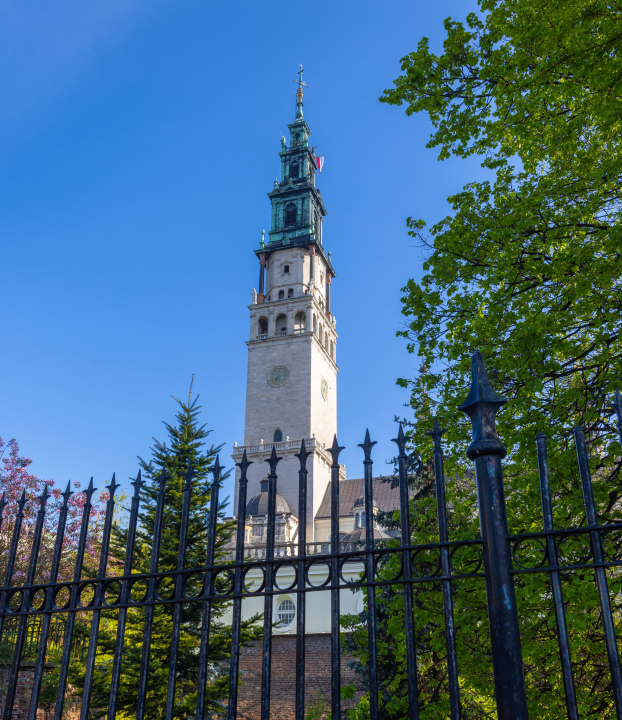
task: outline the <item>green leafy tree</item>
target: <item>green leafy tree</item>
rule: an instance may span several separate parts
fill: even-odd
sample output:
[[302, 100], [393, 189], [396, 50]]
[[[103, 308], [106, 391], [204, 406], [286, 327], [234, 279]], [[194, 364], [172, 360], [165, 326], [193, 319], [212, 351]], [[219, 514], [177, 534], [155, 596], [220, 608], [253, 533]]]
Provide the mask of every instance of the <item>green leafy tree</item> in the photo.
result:
[[[136, 546], [132, 573], [148, 573], [150, 561], [160, 472], [163, 468], [171, 478], [167, 479], [158, 572], [175, 570], [177, 566], [185, 476], [190, 464], [194, 471], [188, 529], [186, 568], [205, 567], [212, 471], [216, 456], [222, 447], [203, 447], [210, 431], [200, 424], [198, 398], [180, 402], [175, 425], [164, 423], [168, 434], [168, 444], [155, 441], [150, 460], [140, 459], [143, 480]], [[177, 658], [176, 691], [174, 717], [193, 718], [196, 705], [202, 611], [202, 602], [189, 602], [182, 605], [181, 622], [182, 633]], [[173, 621], [173, 605], [157, 606], [154, 615], [147, 695], [146, 717], [152, 720], [163, 718], [167, 689]], [[209, 652], [210, 663], [205, 712], [210, 716], [221, 713], [228, 694], [228, 674], [231, 649], [231, 628], [223, 620], [229, 604], [224, 602], [212, 604]], [[143, 649], [144, 608], [135, 608], [128, 611], [117, 717], [135, 717], [138, 682]], [[93, 718], [100, 718], [107, 708], [113, 655], [116, 636], [116, 614], [107, 613], [98, 643], [98, 656], [91, 707]], [[227, 562], [224, 546], [231, 540], [233, 525], [222, 521], [224, 502], [219, 509], [220, 522], [217, 527], [216, 562]], [[122, 566], [128, 531], [114, 527], [111, 546], [114, 557]], [[242, 643], [260, 637], [261, 631], [254, 616], [242, 624]], [[188, 579], [186, 589], [189, 594], [198, 594], [202, 586], [202, 573]], [[76, 659], [73, 665], [72, 682], [79, 691], [83, 682], [81, 663]], [[174, 583], [165, 581], [158, 589], [163, 598], [172, 592]], [[145, 589], [144, 583], [134, 585], [133, 596], [138, 597]]]
[[[621, 45], [622, 5], [599, 0], [479, 0], [480, 13], [469, 15], [464, 23], [448, 19], [442, 53], [432, 53], [426, 38], [402, 62], [403, 73], [380, 100], [405, 107], [408, 114], [427, 112], [434, 129], [427, 146], [439, 149], [439, 158], [479, 156], [490, 178], [469, 184], [448, 199], [451, 211], [426, 233], [423, 219], [408, 218], [409, 229], [427, 254], [421, 281], [409, 280], [402, 297], [409, 351], [423, 360], [418, 377], [399, 381], [409, 389], [416, 422], [411, 430], [412, 450], [424, 458], [431, 458], [430, 431], [434, 414], [447, 429], [445, 449], [451, 540], [477, 535], [476, 495], [465, 453], [471, 427], [457, 409], [469, 386], [470, 352], [477, 349], [485, 355], [493, 388], [510, 400], [498, 417], [499, 433], [509, 452], [504, 468], [511, 533], [542, 530], [534, 435], [547, 433], [557, 527], [585, 524], [572, 428], [583, 424], [590, 445], [595, 494], [601, 521], [620, 520], [620, 474], [622, 458], [614, 427], [603, 412], [622, 377], [621, 317], [622, 263], [620, 223], [622, 175], [622, 68]], [[555, 719], [566, 715], [548, 579], [538, 574], [516, 576], [528, 699], [533, 717]], [[563, 582], [580, 717], [615, 717], [593, 573], [564, 573]], [[457, 639], [462, 698], [470, 718], [495, 715], [484, 589], [476, 580], [455, 582]], [[447, 716], [440, 588], [417, 586], [417, 624], [423, 717]], [[434, 534], [434, 494], [412, 501], [415, 541], [424, 542]], [[616, 622], [620, 619], [620, 572], [611, 569], [609, 578]], [[577, 539], [559, 548], [568, 560], [579, 559], [586, 550]], [[522, 550], [526, 565], [542, 558], [535, 546]], [[400, 652], [403, 636], [382, 646], [381, 653]], [[379, 604], [393, 602], [379, 594]]]

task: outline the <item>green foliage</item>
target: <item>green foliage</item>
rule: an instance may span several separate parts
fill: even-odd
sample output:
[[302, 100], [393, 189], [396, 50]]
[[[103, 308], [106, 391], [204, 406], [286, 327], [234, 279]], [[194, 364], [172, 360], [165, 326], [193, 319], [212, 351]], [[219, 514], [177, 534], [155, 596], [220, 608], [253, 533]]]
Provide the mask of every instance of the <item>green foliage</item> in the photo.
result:
[[[187, 404], [180, 401], [175, 426], [165, 423], [170, 445], [155, 441], [150, 461], [139, 459], [145, 484], [142, 489], [138, 531], [132, 573], [149, 573], [159, 472], [165, 467], [170, 477], [166, 484], [163, 527], [158, 566], [159, 572], [176, 570], [178, 555], [185, 474], [190, 463], [196, 472], [193, 479], [188, 532], [186, 568], [203, 567], [206, 561], [211, 471], [219, 447], [202, 448], [210, 431], [198, 423], [200, 405], [189, 399]], [[192, 718], [196, 704], [202, 611], [202, 602], [190, 602], [183, 605], [181, 617], [181, 637], [177, 660], [176, 691], [174, 717]], [[146, 717], [155, 720], [163, 718], [169, 670], [173, 606], [156, 606], [150, 658]], [[223, 712], [223, 704], [228, 694], [228, 673], [231, 648], [231, 628], [222, 621], [228, 605], [224, 603], [212, 603], [209, 653], [210, 663], [205, 712], [212, 715]], [[119, 717], [134, 717], [135, 713], [139, 673], [143, 650], [144, 608], [133, 608], [128, 611], [122, 672], [118, 698]], [[116, 613], [106, 613], [99, 636], [97, 665], [91, 706], [93, 718], [100, 718], [107, 707], [113, 654], [116, 638]], [[112, 554], [121, 571], [128, 530], [116, 527], [113, 532]], [[225, 559], [223, 548], [231, 539], [233, 525], [221, 521], [218, 526], [216, 552], [218, 563]], [[242, 623], [242, 642], [247, 642], [262, 634], [255, 617]], [[78, 661], [72, 665], [71, 683], [81, 689], [83, 668]], [[163, 585], [158, 589], [162, 597], [173, 588]]]
[[[556, 522], [560, 528], [585, 523], [572, 431], [579, 424], [586, 427], [597, 503], [601, 521], [620, 520], [620, 474], [622, 459], [613, 424], [602, 413], [622, 377], [621, 318], [622, 262], [620, 225], [622, 72], [620, 49], [621, 6], [601, 0], [480, 0], [480, 15], [469, 15], [465, 24], [448, 18], [443, 53], [433, 54], [426, 38], [402, 62], [403, 74], [381, 100], [406, 107], [406, 113], [427, 112], [435, 128], [427, 146], [439, 148], [439, 158], [480, 156], [492, 179], [469, 184], [448, 199], [452, 212], [424, 234], [425, 221], [408, 218], [410, 232], [428, 252], [421, 282], [409, 281], [402, 297], [409, 351], [423, 361], [417, 378], [399, 381], [409, 389], [416, 422], [410, 430], [412, 456], [431, 457], [430, 431], [434, 414], [447, 429], [445, 450], [451, 540], [478, 536], [477, 499], [465, 453], [471, 428], [457, 408], [467, 395], [471, 350], [483, 352], [494, 389], [510, 400], [498, 417], [499, 434], [510, 453], [504, 465], [510, 532], [542, 530], [534, 437], [539, 431], [548, 434]], [[566, 714], [548, 579], [535, 573], [516, 577], [528, 699], [532, 717], [556, 719]], [[563, 586], [581, 717], [614, 717], [593, 572], [563, 574]], [[478, 579], [454, 582], [461, 695], [467, 717], [495, 716], [484, 586]], [[448, 716], [441, 588], [422, 583], [415, 588], [416, 619], [422, 718]], [[385, 615], [380, 663], [391, 662], [403, 652], [399, 591], [378, 591], [377, 606]], [[436, 539], [434, 488], [411, 502], [416, 543]], [[403, 717], [404, 689], [387, 683], [382, 692], [392, 693], [401, 710], [382, 706], [386, 717]], [[617, 625], [620, 619], [620, 573], [611, 569], [609, 579]], [[578, 539], [563, 544], [562, 553], [570, 562], [586, 552]], [[522, 550], [521, 561], [530, 566], [543, 558], [536, 543]], [[364, 670], [366, 639], [361, 631], [357, 654]], [[351, 622], [363, 628], [364, 616]]]

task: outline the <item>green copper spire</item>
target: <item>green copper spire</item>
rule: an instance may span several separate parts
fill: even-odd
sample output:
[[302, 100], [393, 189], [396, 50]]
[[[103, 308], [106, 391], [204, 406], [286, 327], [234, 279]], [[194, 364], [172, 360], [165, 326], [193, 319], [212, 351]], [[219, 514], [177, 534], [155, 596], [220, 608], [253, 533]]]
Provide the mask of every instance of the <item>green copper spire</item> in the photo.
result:
[[303, 79], [304, 68], [301, 64], [296, 83], [297, 112], [294, 121], [288, 124], [289, 138], [280, 134], [280, 149], [281, 173], [280, 178], [275, 179], [272, 190], [268, 193], [271, 203], [271, 219], [269, 233], [262, 239], [259, 249], [254, 251], [266, 261], [273, 252], [283, 248], [298, 247], [310, 252], [312, 246], [324, 259], [333, 278], [336, 274], [323, 247], [322, 238], [322, 226], [326, 211], [321, 194], [315, 185], [316, 175], [318, 168], [315, 148], [310, 148], [309, 141], [311, 132], [302, 112], [304, 88], [309, 88]]

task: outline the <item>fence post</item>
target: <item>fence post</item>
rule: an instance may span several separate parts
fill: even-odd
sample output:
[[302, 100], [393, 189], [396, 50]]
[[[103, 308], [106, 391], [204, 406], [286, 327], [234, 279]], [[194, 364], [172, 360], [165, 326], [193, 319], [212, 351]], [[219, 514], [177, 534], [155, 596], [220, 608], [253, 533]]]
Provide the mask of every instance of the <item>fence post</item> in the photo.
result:
[[469, 416], [472, 426], [472, 440], [466, 455], [475, 462], [476, 480], [481, 530], [483, 541], [488, 613], [491, 638], [493, 667], [498, 720], [528, 720], [528, 715], [515, 590], [511, 572], [512, 564], [508, 538], [508, 527], [501, 461], [507, 452], [498, 437], [495, 423], [496, 411], [507, 401], [494, 392], [488, 380], [483, 355], [476, 351], [472, 356], [472, 380], [469, 395], [459, 409]]

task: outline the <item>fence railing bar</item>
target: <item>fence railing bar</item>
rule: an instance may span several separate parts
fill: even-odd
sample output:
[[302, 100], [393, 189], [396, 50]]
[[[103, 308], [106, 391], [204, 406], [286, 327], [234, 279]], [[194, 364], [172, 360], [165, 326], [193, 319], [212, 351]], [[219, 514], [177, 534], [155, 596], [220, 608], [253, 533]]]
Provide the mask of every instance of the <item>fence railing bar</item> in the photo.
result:
[[[146, 700], [149, 670], [155, 604], [146, 605], [143, 633], [143, 642], [141, 664], [139, 672], [139, 679], [137, 691], [137, 697], [136, 720], [144, 720], [146, 709]], [[152, 539], [152, 548], [150, 562], [150, 573], [155, 575], [158, 566], [166, 489], [166, 482], [170, 477], [167, 471], [164, 467], [159, 476], [159, 485], [156, 500], [156, 506]], [[147, 582], [147, 598], [153, 601], [155, 596], [156, 578], [152, 576]]]
[[[604, 567], [595, 567], [595, 575], [601, 610], [601, 615], [612, 683], [612, 688], [616, 710], [618, 720], [622, 720], [622, 676], [615, 632], [615, 628], [609, 593], [606, 571]], [[582, 487], [584, 504], [588, 526], [596, 528], [598, 524], [597, 512], [594, 497], [584, 429], [576, 426], [573, 431], [574, 435]], [[604, 563], [604, 555], [600, 533], [595, 528], [591, 534], [592, 553], [596, 563]]]
[[59, 572], [62, 548], [65, 532], [69, 498], [73, 493], [70, 489], [69, 481], [63, 496], [63, 503], [61, 507], [49, 577], [50, 587], [46, 589], [44, 605], [45, 613], [42, 618], [40, 635], [29, 708], [28, 713], [28, 720], [36, 720], [40, 693], [46, 658], [46, 650], [51, 621], [54, 595], [53, 584], [57, 581]]
[[267, 545], [266, 556], [265, 583], [266, 594], [264, 600], [262, 656], [261, 705], [261, 720], [269, 720], [270, 710], [271, 670], [272, 632], [273, 616], [273, 601], [272, 594], [274, 583], [274, 544], [276, 508], [276, 486], [277, 480], [276, 467], [282, 458], [276, 456], [276, 450], [273, 443], [271, 457], [264, 461], [269, 464], [270, 470], [268, 477]]
[[215, 566], [216, 536], [218, 516], [220, 477], [222, 469], [218, 454], [212, 469], [213, 480], [210, 491], [210, 507], [208, 525], [208, 535], [206, 557], [206, 568], [204, 578], [204, 594], [208, 595], [203, 601], [201, 627], [201, 639], [200, 648], [197, 693], [196, 720], [203, 720], [205, 716], [205, 709], [207, 689], [207, 683], [209, 664], [209, 653], [212, 601], [215, 597], [212, 588], [214, 580]]
[[[165, 720], [172, 720], [174, 713], [177, 664], [181, 631], [181, 621], [184, 575], [177, 574], [175, 579], [174, 596], [178, 601], [173, 606], [173, 623], [169, 659], [169, 666], [165, 712]], [[189, 463], [184, 483], [179, 545], [177, 563], [177, 572], [181, 573], [185, 568], [190, 507], [192, 491], [192, 481], [195, 475], [191, 463]]]
[[[553, 569], [550, 573], [550, 579], [556, 623], [566, 702], [569, 720], [578, 720], [578, 713], [567, 626], [564, 608], [561, 580], [559, 571]], [[547, 451], [546, 436], [541, 433], [536, 436], [539, 476], [541, 497], [543, 524], [545, 531], [553, 530], [554, 525], [551, 486], [550, 481]], [[547, 552], [550, 564], [558, 565], [557, 550], [554, 537], [550, 535], [547, 538]]]
[[[320, 586], [309, 586], [305, 589], [305, 593], [314, 592], [325, 592], [331, 590], [347, 590], [353, 588], [365, 589], [369, 583], [376, 588], [395, 584], [414, 585], [422, 583], [435, 583], [446, 580], [451, 581], [480, 578], [484, 578], [486, 573], [479, 573], [457, 574], [447, 576], [440, 574], [418, 577], [410, 577], [407, 581], [401, 576], [396, 576], [389, 580], [375, 580], [370, 583], [365, 579], [360, 581], [340, 581], [334, 584], [329, 580]], [[209, 601], [222, 602], [226, 603], [236, 598], [244, 598], [263, 597], [267, 594], [273, 597], [283, 594], [280, 589], [275, 587], [270, 591], [263, 590], [256, 592], [251, 591], [238, 593], [233, 591], [226, 594], [211, 594], [179, 599], [171, 598], [166, 599], [156, 598], [139, 602], [117, 603], [113, 605], [90, 606], [87, 611], [102, 610], [113, 610], [171, 605], [179, 603], [191, 603]], [[593, 569], [597, 567], [617, 567], [622, 565], [622, 561], [617, 562], [553, 568], [558, 570], [587, 569]], [[85, 608], [76, 608], [54, 609], [54, 615], [69, 615], [84, 612]], [[16, 619], [23, 616], [36, 616], [43, 615], [42, 611], [25, 611], [16, 613], [9, 618]], [[516, 574], [536, 572], [548, 572], [548, 568], [544, 569], [540, 568], [535, 570], [516, 570], [511, 573]], [[297, 587], [288, 588], [287, 592], [297, 594], [301, 592]], [[323, 564], [330, 563], [331, 556], [327, 556], [322, 559]], [[224, 565], [217, 569], [232, 571], [229, 566]], [[167, 576], [153, 575], [155, 582]], [[361, 570], [365, 569], [365, 560], [361, 559]], [[187, 569], [186, 574], [197, 571], [191, 569]]]
[[[238, 596], [235, 592], [222, 594], [211, 592], [188, 598], [156, 598], [137, 601], [117, 602], [113, 604], [91, 604], [87, 610], [117, 610], [121, 608], [144, 607], [151, 605], [160, 605], [202, 601], [207, 600], [225, 600]], [[513, 574], [532, 572], [547, 572], [551, 570], [559, 570], [602, 567], [616, 567], [622, 565], [622, 560], [599, 563], [593, 563], [541, 567], [513, 570]], [[484, 577], [482, 572], [462, 573], [453, 573], [449, 575], [437, 574], [428, 576], [412, 577], [407, 582], [417, 583], [444, 580], [455, 580], [467, 578]], [[183, 575], [208, 571], [226, 570], [232, 573], [237, 569], [234, 565], [217, 565], [206, 568], [187, 568]], [[365, 563], [360, 551], [353, 551], [346, 554], [335, 554], [338, 560], [348, 563], [359, 560], [364, 567]], [[45, 610], [33, 610], [28, 609], [4, 613], [6, 618], [15, 619], [23, 615], [37, 616], [45, 614]], [[54, 613], [58, 615], [64, 614], [68, 615], [83, 612], [85, 608], [77, 607], [54, 608]], [[381, 551], [374, 551], [374, 556], [400, 554], [409, 549], [400, 546]], [[168, 579], [172, 576], [168, 573], [157, 573], [146, 578], [158, 581]], [[342, 581], [342, 584], [323, 585], [321, 590], [337, 587], [347, 588], [353, 585], [349, 582]], [[330, 562], [331, 555], [313, 556], [315, 563]], [[133, 577], [130, 579], [109, 578], [105, 584], [113, 582], [126, 583], [134, 581]], [[243, 570], [250, 570], [263, 567], [263, 565], [253, 564], [237, 566]], [[265, 594], [265, 589], [258, 593], [250, 591], [242, 593], [241, 597], [251, 597]], [[73, 588], [73, 583], [58, 585], [52, 585], [49, 589], [64, 588]], [[375, 580], [371, 582], [376, 586], [392, 582]], [[272, 594], [280, 594], [279, 589], [272, 589]], [[313, 592], [314, 588], [310, 586], [304, 592]], [[83, 580], [75, 586], [80, 587], [84, 584]], [[297, 588], [293, 587], [290, 592], [298, 592]], [[89, 581], [90, 585], [94, 586], [98, 583]], [[26, 586], [19, 586], [20, 591]], [[33, 592], [38, 588], [34, 585]], [[134, 577], [140, 580], [140, 575]], [[366, 585], [366, 580], [361, 584]], [[305, 559], [309, 562], [309, 556]], [[294, 565], [299, 561], [295, 560]]]
[[[236, 594], [242, 595], [242, 564], [245, 540], [245, 525], [248, 481], [246, 472], [253, 461], [248, 461], [246, 450], [244, 450], [241, 462], [236, 464], [240, 469], [240, 479], [238, 485], [238, 505], [235, 546], [236, 567], [234, 578], [234, 590]], [[230, 664], [228, 707], [227, 716], [228, 720], [237, 720], [237, 708], [239, 673], [239, 659], [241, 632], [242, 598], [237, 596], [233, 601], [232, 618], [232, 642]]]
[[611, 409], [616, 413], [617, 419], [617, 425], [619, 440], [622, 447], [622, 397], [618, 388], [614, 394], [614, 398]]
[[459, 408], [468, 415], [472, 425], [472, 441], [467, 450], [467, 456], [474, 461], [481, 532], [484, 543], [484, 560], [489, 623], [498, 720], [528, 720], [528, 712], [516, 598], [512, 573], [512, 560], [508, 538], [509, 533], [501, 461], [507, 453], [496, 432], [496, 411], [507, 401], [494, 392], [490, 385], [482, 354], [476, 351], [472, 356], [472, 382], [468, 397]]
[[597, 525], [593, 527], [585, 526], [570, 528], [528, 533], [514, 534], [507, 535], [510, 541], [520, 541], [528, 539], [541, 539], [549, 537], [553, 537], [571, 535], [590, 535], [596, 529], [600, 534], [610, 532], [622, 529], [622, 523], [607, 523], [603, 525]]
[[[373, 492], [373, 462], [371, 458], [371, 451], [377, 441], [371, 441], [369, 432], [367, 428], [363, 444], [358, 445], [364, 450], [364, 496], [365, 518], [365, 568], [366, 578], [373, 581], [375, 576], [374, 549], [374, 515]], [[369, 666], [370, 720], [378, 720], [378, 679], [376, 639], [377, 635], [376, 610], [376, 599], [375, 588], [372, 583], [366, 587], [367, 605], [367, 621]]]
[[[24, 516], [24, 507], [29, 501], [26, 497], [25, 488], [18, 503], [18, 511], [16, 515], [9, 552], [5, 574], [4, 586], [0, 595], [0, 611], [4, 612], [6, 610], [8, 593], [11, 586], [12, 579], [21, 529]], [[0, 615], [0, 641], [2, 640], [4, 625], [4, 615]]]
[[[19, 622], [15, 642], [12, 664], [7, 685], [4, 710], [4, 720], [10, 720], [12, 715], [20, 668], [22, 654], [28, 627], [28, 615], [21, 615]], [[26, 588], [31, 587], [34, 581], [39, 553], [47, 500], [50, 496], [48, 492], [48, 487], [46, 484], [39, 499], [40, 503], [34, 532], [26, 581]], [[30, 591], [26, 589], [21, 593], [21, 609], [25, 610], [30, 602]]]
[[[81, 578], [85, 554], [90, 514], [92, 507], [92, 497], [95, 491], [92, 477], [84, 493], [86, 500], [83, 509], [73, 577], [74, 583], [71, 590], [69, 606], [73, 608], [77, 608], [79, 597], [79, 587], [77, 583]], [[63, 643], [63, 651], [59, 671], [59, 677], [54, 715], [54, 720], [61, 720], [65, 698], [73, 636], [76, 614], [71, 612], [67, 617]]]
[[297, 594], [296, 613], [296, 704], [295, 711], [297, 720], [305, 720], [305, 670], [306, 648], [306, 586], [305, 571], [307, 523], [307, 495], [308, 473], [306, 466], [307, 458], [311, 453], [307, 453], [304, 438], [301, 443], [300, 452], [296, 454], [300, 464], [298, 476], [299, 483], [298, 494], [298, 537]]
[[[117, 708], [118, 695], [120, 684], [122, 661], [125, 636], [125, 629], [127, 617], [127, 606], [121, 606], [119, 610], [116, 639], [113, 658], [107, 720], [115, 720]], [[131, 574], [135, 544], [139, 505], [140, 501], [140, 491], [144, 485], [140, 469], [136, 478], [132, 483], [134, 487], [134, 493], [131, 501], [131, 505], [124, 562], [123, 574], [127, 576]], [[122, 603], [126, 601], [130, 590], [129, 580], [120, 584], [120, 599]]]
[[[459, 720], [461, 716], [460, 697], [455, 630], [454, 609], [452, 588], [450, 579], [443, 579], [442, 584], [446, 642], [447, 650], [447, 662], [451, 720]], [[427, 434], [434, 439], [434, 467], [439, 538], [442, 543], [448, 543], [448, 525], [442, 441], [442, 436], [444, 432], [440, 427], [435, 417], [433, 431]], [[451, 575], [451, 570], [449, 550], [448, 545], [442, 545], [441, 550], [441, 561], [442, 575], [447, 576]]]
[[[189, 568], [183, 571], [172, 570], [153, 573], [111, 575], [103, 579], [88, 580], [90, 585], [107, 584], [112, 582], [125, 583], [155, 578], [159, 580], [169, 578], [175, 579], [177, 575], [186, 575], [190, 570], [194, 573], [221, 570], [225, 568], [233, 572], [239, 566], [243, 571], [262, 566], [262, 562], [252, 561], [243, 563], [226, 562]], [[392, 546], [374, 550], [375, 555], [394, 553], [400, 553], [405, 550], [413, 552], [421, 550], [439, 549], [446, 546], [451, 549], [472, 545], [482, 546], [482, 540], [463, 540], [444, 543], [436, 543]], [[131, 607], [149, 604], [171, 603], [224, 597], [224, 595], [204, 593], [192, 598], [179, 600], [175, 598], [147, 600], [143, 602], [128, 603], [127, 607]], [[83, 584], [84, 580], [37, 584], [32, 586], [32, 590], [57, 590], [61, 588], [72, 588]], [[360, 549], [340, 551], [334, 554], [342, 561], [366, 555], [363, 542]], [[595, 529], [601, 532], [622, 529], [622, 526], [606, 525], [593, 528], [580, 528], [582, 534], [588, 534]], [[567, 531], [558, 531], [551, 533], [528, 534], [508, 537], [512, 540], [526, 539], [534, 536], [543, 537], [547, 535], [563, 535]], [[54, 613], [63, 613], [80, 612], [83, 608], [54, 608]], [[307, 561], [311, 557], [315, 560], [329, 560], [331, 553], [307, 555]], [[0, 615], [6, 618], [19, 616], [21, 611], [12, 611], [5, 609]], [[40, 615], [47, 611], [41, 609], [27, 611], [30, 615]], [[452, 578], [479, 576], [476, 574], [452, 574]], [[25, 589], [25, 585], [16, 585], [11, 588], [12, 591]], [[103, 605], [98, 609], [107, 609], [113, 606]], [[295, 554], [292, 558], [292, 563], [298, 562]], [[430, 579], [439, 579], [439, 576], [430, 576]], [[115, 604], [114, 609], [120, 606]]]
[[[115, 474], [113, 474], [111, 482], [107, 487], [109, 494], [109, 498], [106, 504], [105, 518], [102, 533], [102, 538], [98, 571], [98, 579], [101, 581], [96, 584], [94, 591], [94, 603], [101, 605], [103, 600], [104, 586], [108, 561], [109, 547], [114, 510], [115, 510], [114, 494], [119, 485], [116, 484]], [[95, 609], [92, 614], [90, 634], [86, 661], [84, 682], [80, 713], [80, 720], [87, 720], [89, 712], [91, 694], [101, 614], [101, 610]]]
[[[340, 635], [340, 590], [334, 587], [330, 589], [331, 597], [331, 712], [333, 718], [341, 718], [341, 680]], [[330, 545], [331, 549], [330, 570], [331, 583], [333, 587], [339, 578], [339, 559], [334, 553], [338, 551], [339, 545], [339, 474], [340, 466], [338, 460], [340, 452], [345, 448], [339, 446], [335, 434], [333, 444], [329, 451], [332, 457], [331, 472], [331, 522]]]
[[417, 678], [417, 669], [415, 645], [413, 606], [412, 570], [410, 549], [411, 539], [408, 481], [406, 462], [406, 440], [401, 422], [400, 424], [397, 438], [392, 441], [398, 445], [398, 474], [400, 505], [400, 519], [402, 552], [402, 576], [404, 584], [404, 624], [405, 628], [408, 693], [408, 714], [409, 720], [419, 720], [419, 708]]

